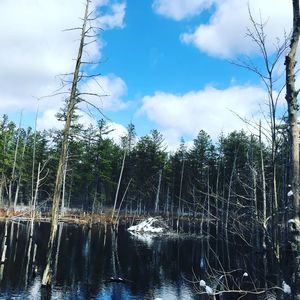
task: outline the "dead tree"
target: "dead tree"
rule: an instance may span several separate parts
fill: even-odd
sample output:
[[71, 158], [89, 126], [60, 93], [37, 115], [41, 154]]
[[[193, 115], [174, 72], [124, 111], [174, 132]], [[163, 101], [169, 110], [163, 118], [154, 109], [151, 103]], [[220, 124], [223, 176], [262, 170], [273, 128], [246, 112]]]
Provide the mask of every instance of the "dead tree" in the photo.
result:
[[9, 208], [12, 204], [12, 190], [14, 185], [17, 180], [16, 175], [17, 162], [19, 145], [21, 133], [22, 114], [22, 111], [21, 113], [19, 126], [17, 132], [16, 144], [15, 148], [13, 164], [11, 178], [9, 185], [8, 192], [8, 196]]
[[[252, 26], [253, 27], [247, 29], [246, 35], [256, 46], [260, 54], [262, 69], [257, 65], [248, 57], [243, 60], [239, 60], [233, 63], [252, 72], [258, 76], [265, 87], [267, 92], [268, 101], [267, 101], [269, 113], [267, 118], [270, 128], [269, 127], [270, 134], [266, 135], [267, 139], [271, 142], [272, 181], [273, 197], [272, 207], [276, 210], [278, 209], [278, 203], [276, 175], [276, 162], [277, 158], [276, 155], [278, 146], [277, 131], [276, 127], [278, 102], [284, 87], [280, 80], [280, 75], [276, 75], [276, 68], [287, 48], [287, 39], [285, 35], [283, 41], [277, 40], [272, 50], [273, 54], [268, 52], [268, 47], [267, 36], [265, 32], [266, 23], [260, 19], [258, 23], [254, 18], [249, 7], [249, 16]], [[279, 82], [279, 87], [274, 85]], [[253, 126], [257, 129], [261, 126]]]
[[52, 276], [52, 269], [53, 265], [52, 261], [52, 257], [54, 250], [54, 246], [57, 234], [58, 221], [60, 200], [61, 200], [61, 196], [63, 179], [65, 167], [67, 160], [68, 148], [70, 131], [71, 127], [71, 122], [74, 115], [75, 108], [78, 101], [79, 95], [77, 89], [77, 85], [81, 78], [80, 71], [81, 66], [82, 62], [82, 57], [83, 51], [85, 44], [85, 39], [89, 30], [87, 23], [89, 19], [89, 8], [90, 0], [86, 0], [85, 11], [82, 28], [81, 29], [81, 35], [78, 53], [76, 61], [75, 69], [73, 75], [71, 90], [69, 98], [67, 100], [67, 107], [66, 118], [63, 133], [62, 148], [57, 171], [56, 178], [54, 193], [53, 198], [51, 218], [51, 228], [50, 235], [48, 243], [47, 258], [46, 266], [43, 273], [42, 282], [42, 286], [48, 286], [51, 284]]
[[29, 131], [28, 131], [25, 138], [21, 155], [21, 159], [20, 166], [19, 174], [17, 182], [15, 194], [14, 199], [13, 210], [16, 211], [16, 208], [19, 195], [21, 184], [22, 176], [23, 176], [24, 158], [25, 152], [27, 145], [29, 135]]
[[121, 169], [120, 171], [118, 183], [116, 192], [115, 197], [114, 204], [111, 217], [112, 222], [114, 222], [114, 218], [117, 202], [119, 191], [121, 184], [124, 168], [125, 164], [126, 154], [126, 150], [124, 150], [123, 158], [122, 163]]
[[[276, 226], [276, 221], [278, 221], [280, 204], [278, 198], [278, 191], [277, 182], [278, 176], [277, 172], [278, 168], [278, 150], [280, 143], [278, 132], [278, 103], [284, 89], [285, 85], [283, 77], [284, 73], [281, 74], [276, 71], [277, 67], [282, 60], [288, 47], [288, 39], [285, 34], [282, 40], [278, 38], [274, 45], [271, 46], [266, 33], [267, 22], [264, 22], [261, 17], [257, 22], [254, 18], [248, 6], [251, 27], [246, 30], [246, 36], [251, 40], [258, 50], [261, 63], [257, 64], [248, 56], [233, 63], [238, 66], [246, 69], [256, 74], [265, 87], [267, 94], [267, 102], [268, 112], [264, 118], [268, 125], [266, 128], [255, 122], [241, 119], [256, 131], [259, 131], [259, 136], [264, 135], [271, 148], [271, 155], [270, 159], [271, 165], [271, 175], [269, 187], [270, 201], [270, 209], [267, 209], [266, 186], [266, 180], [263, 165], [260, 169], [261, 186], [259, 187], [262, 191], [263, 201], [263, 205], [262, 220], [257, 219], [258, 223], [263, 225], [264, 236], [261, 244], [264, 249], [265, 245], [265, 235], [269, 230], [272, 236], [272, 241], [276, 258], [280, 259], [280, 239], [281, 235]], [[267, 228], [267, 221], [270, 217], [270, 226]], [[260, 163], [263, 164], [263, 159]]]
[[290, 49], [285, 59], [286, 77], [286, 98], [288, 109], [288, 121], [290, 145], [290, 180], [291, 190], [290, 197], [292, 201], [292, 210], [291, 217], [288, 222], [290, 244], [294, 255], [292, 280], [293, 282], [293, 293], [296, 299], [300, 299], [300, 206], [299, 183], [299, 130], [297, 113], [298, 115], [298, 106], [297, 97], [300, 90], [296, 90], [295, 83], [295, 77], [296, 55], [299, 41], [300, 27], [300, 23], [299, 0], [293, 0], [293, 28], [290, 43]]

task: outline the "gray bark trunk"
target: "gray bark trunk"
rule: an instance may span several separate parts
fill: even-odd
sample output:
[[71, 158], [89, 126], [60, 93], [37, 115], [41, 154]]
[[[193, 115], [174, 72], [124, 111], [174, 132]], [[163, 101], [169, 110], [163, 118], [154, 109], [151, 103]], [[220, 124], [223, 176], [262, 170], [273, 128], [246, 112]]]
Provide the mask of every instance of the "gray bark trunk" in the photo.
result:
[[160, 188], [161, 184], [162, 172], [162, 168], [159, 172], [159, 178], [157, 191], [156, 195], [155, 208], [155, 213], [157, 214], [159, 210], [159, 200]]
[[18, 199], [19, 193], [21, 182], [22, 177], [23, 173], [23, 164], [25, 152], [27, 144], [27, 136], [26, 138], [26, 142], [25, 140], [22, 152], [21, 159], [20, 171], [18, 180], [15, 194], [14, 201], [14, 212], [16, 209]]
[[12, 202], [12, 192], [13, 186], [15, 182], [16, 178], [15, 177], [17, 161], [18, 152], [20, 137], [21, 129], [22, 113], [21, 116], [18, 131], [16, 145], [15, 149], [13, 165], [11, 179], [9, 186], [9, 207], [11, 206]]
[[126, 151], [125, 149], [122, 163], [122, 165], [119, 177], [118, 184], [115, 196], [114, 204], [111, 217], [112, 221], [114, 221], [114, 216], [116, 208], [118, 195], [120, 186], [121, 184], [122, 177], [125, 163], [126, 155]]
[[5, 224], [4, 237], [2, 247], [2, 251], [0, 263], [3, 264], [5, 262], [6, 258], [7, 242], [6, 244], [7, 237], [8, 225], [8, 221], [6, 220]]
[[62, 187], [63, 178], [65, 165], [67, 160], [68, 146], [68, 140], [70, 131], [71, 123], [74, 112], [77, 99], [77, 85], [79, 81], [79, 75], [83, 50], [84, 46], [84, 42], [86, 34], [86, 29], [88, 18], [88, 13], [90, 0], [87, 0], [86, 3], [85, 12], [81, 34], [80, 42], [72, 84], [70, 96], [67, 106], [67, 112], [66, 119], [63, 136], [61, 156], [59, 161], [54, 192], [53, 199], [51, 218], [51, 226], [50, 235], [48, 243], [47, 258], [47, 262], [42, 278], [42, 285], [44, 286], [51, 285], [52, 277], [52, 256], [57, 233], [58, 221], [59, 209]]
[[181, 203], [182, 189], [183, 181], [184, 169], [185, 165], [185, 161], [183, 158], [182, 166], [180, 182], [179, 199], [177, 213], [177, 234], [179, 230], [179, 222], [180, 216], [182, 212]]
[[65, 205], [65, 200], [66, 180], [67, 172], [68, 160], [68, 156], [66, 159], [65, 167], [64, 168], [63, 181], [62, 194], [61, 213], [62, 217], [64, 215]]
[[290, 220], [288, 222], [289, 234], [289, 238], [294, 257], [293, 267], [292, 282], [293, 293], [296, 299], [300, 299], [300, 228], [299, 211], [300, 207], [299, 198], [299, 132], [297, 115], [298, 111], [297, 95], [299, 91], [296, 90], [295, 83], [295, 76], [296, 54], [299, 40], [300, 26], [299, 0], [293, 0], [293, 29], [291, 38], [290, 49], [285, 59], [286, 73], [286, 98], [288, 109], [289, 134], [291, 147], [290, 158], [290, 182], [293, 194], [290, 198], [292, 199], [292, 204], [293, 208]]

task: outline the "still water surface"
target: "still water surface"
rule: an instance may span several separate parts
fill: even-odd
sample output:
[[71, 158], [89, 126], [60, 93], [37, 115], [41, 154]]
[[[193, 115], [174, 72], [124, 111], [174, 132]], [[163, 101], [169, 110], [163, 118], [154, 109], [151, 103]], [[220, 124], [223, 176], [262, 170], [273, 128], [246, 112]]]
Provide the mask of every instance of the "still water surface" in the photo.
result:
[[[187, 300], [196, 299], [209, 299], [204, 296], [197, 295], [194, 283], [196, 275], [199, 280], [205, 271], [208, 252], [208, 240], [190, 236], [183, 238], [176, 237], [170, 238], [165, 237], [149, 239], [145, 237], [135, 237], [128, 232], [125, 225], [121, 225], [117, 235], [108, 227], [98, 225], [92, 227], [71, 225], [60, 223], [58, 244], [55, 259], [55, 278], [50, 299], [141, 299], [151, 299], [160, 298], [164, 300], [183, 299]], [[41, 299], [41, 274], [44, 267], [49, 233], [49, 223], [36, 223], [34, 227], [34, 234], [30, 239], [30, 224], [26, 222], [9, 222], [7, 226], [7, 243], [6, 262], [0, 266], [0, 299]], [[5, 237], [5, 223], [0, 223], [0, 241], [2, 245]], [[244, 261], [246, 256], [236, 248], [234, 255]], [[109, 281], [111, 276], [115, 278], [121, 277], [127, 282], [118, 283]], [[213, 267], [216, 257], [210, 257], [210, 262]]]

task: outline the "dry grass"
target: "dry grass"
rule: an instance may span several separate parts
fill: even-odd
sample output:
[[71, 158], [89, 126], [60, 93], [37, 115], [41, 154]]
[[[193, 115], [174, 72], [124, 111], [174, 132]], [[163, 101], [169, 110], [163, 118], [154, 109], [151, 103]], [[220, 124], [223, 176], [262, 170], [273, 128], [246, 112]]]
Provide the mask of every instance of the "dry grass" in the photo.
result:
[[[71, 224], [82, 224], [82, 225], [86, 224], [107, 223], [112, 223], [111, 214], [109, 211], [102, 213], [95, 213], [93, 214], [88, 212], [69, 210], [71, 211], [66, 211], [63, 215], [59, 216], [59, 221]], [[14, 218], [31, 219], [30, 210], [15, 211], [3, 208], [0, 208], [0, 219], [4, 220]], [[35, 220], [40, 221], [44, 221], [49, 222], [51, 218], [51, 212], [41, 213], [36, 211]]]

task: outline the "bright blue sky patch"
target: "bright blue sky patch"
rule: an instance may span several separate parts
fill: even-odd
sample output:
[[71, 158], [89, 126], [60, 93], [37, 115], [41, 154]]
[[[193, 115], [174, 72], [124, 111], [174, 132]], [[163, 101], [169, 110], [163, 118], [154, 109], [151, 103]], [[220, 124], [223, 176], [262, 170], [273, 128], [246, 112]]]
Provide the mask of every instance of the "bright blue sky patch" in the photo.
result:
[[[291, 26], [292, 6], [291, 1], [272, 0], [172, 0], [137, 0], [117, 1], [99, 0], [94, 2], [100, 15], [96, 25], [103, 28], [96, 43], [89, 46], [86, 50], [86, 59], [102, 62], [92, 71], [101, 74], [97, 79], [97, 85], [93, 79], [81, 84], [81, 89], [85, 92], [107, 94], [107, 97], [87, 99], [101, 108], [116, 130], [114, 135], [123, 134], [128, 122], [134, 122], [138, 136], [148, 134], [151, 129], [157, 129], [162, 132], [170, 148], [177, 147], [182, 136], [188, 142], [194, 138], [201, 129], [207, 131], [213, 138], [217, 138], [221, 131], [226, 133], [246, 126], [232, 111], [245, 118], [254, 119], [262, 118], [261, 111], [265, 109], [267, 95], [258, 77], [249, 71], [240, 68], [228, 62], [247, 55], [261, 66], [257, 50], [253, 42], [245, 37], [246, 29], [250, 28], [247, 5], [248, 1], [254, 18], [258, 19], [260, 11], [264, 21], [268, 20], [266, 29], [269, 54], [274, 50], [273, 44], [277, 37], [283, 37], [284, 30], [289, 31]], [[29, 0], [16, 4], [11, 1], [5, 0], [0, 2], [0, 35], [4, 46], [0, 51], [0, 79], [3, 87], [0, 91], [0, 106], [1, 114], [6, 113], [17, 122], [23, 109], [23, 124], [33, 126], [37, 107], [38, 98], [52, 94], [59, 86], [58, 74], [72, 72], [78, 46], [79, 31], [63, 32], [63, 29], [80, 26], [84, 8], [82, 1], [36, 0]], [[38, 130], [59, 126], [54, 116], [61, 106], [61, 101], [67, 94], [39, 100]], [[92, 117], [86, 108], [82, 107], [86, 113], [82, 113], [81, 121], [86, 124], [95, 122], [99, 115]], [[276, 75], [285, 70], [281, 60], [276, 71]], [[280, 107], [285, 103], [281, 100]]]

